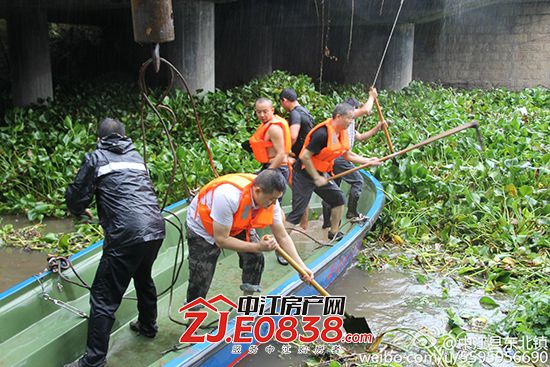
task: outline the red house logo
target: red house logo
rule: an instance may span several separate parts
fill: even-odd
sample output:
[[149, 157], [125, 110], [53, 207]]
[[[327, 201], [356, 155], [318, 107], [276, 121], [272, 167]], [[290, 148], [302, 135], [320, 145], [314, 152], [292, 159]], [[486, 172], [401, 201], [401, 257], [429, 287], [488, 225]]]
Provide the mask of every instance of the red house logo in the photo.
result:
[[[219, 294], [207, 300], [202, 297], [200, 297], [180, 308], [179, 312], [184, 314], [184, 319], [191, 319], [191, 320], [185, 331], [179, 339], [180, 343], [201, 343], [207, 341], [213, 343], [221, 342], [225, 338], [230, 311], [237, 308], [237, 304], [221, 294]], [[205, 310], [194, 310], [192, 309], [198, 306], [203, 306], [208, 309], [219, 314], [218, 325], [216, 334], [196, 334], [196, 332], [208, 316], [208, 312]], [[221, 311], [214, 305], [221, 302], [231, 307], [226, 311]]]
[[219, 312], [218, 309], [213, 305], [219, 301], [223, 302], [233, 308], [237, 308], [237, 305], [232, 301], [223, 295], [219, 294], [207, 300], [202, 297], [200, 297], [180, 308], [179, 311], [180, 313], [197, 306], [201, 305], [215, 312]]

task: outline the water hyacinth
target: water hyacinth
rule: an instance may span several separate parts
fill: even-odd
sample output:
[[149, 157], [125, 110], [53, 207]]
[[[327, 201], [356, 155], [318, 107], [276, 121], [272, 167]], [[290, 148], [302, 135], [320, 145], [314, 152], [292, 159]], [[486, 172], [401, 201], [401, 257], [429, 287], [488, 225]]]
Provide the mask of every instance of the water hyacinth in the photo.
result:
[[[379, 224], [369, 237], [371, 242], [359, 261], [366, 268], [376, 268], [389, 264], [420, 271], [427, 283], [431, 272], [451, 277], [468, 286], [481, 286], [488, 292], [504, 291], [518, 296], [518, 302], [527, 302], [538, 309], [518, 308], [499, 329], [514, 334], [550, 335], [544, 320], [548, 320], [549, 237], [547, 230], [550, 219], [548, 132], [550, 128], [550, 93], [543, 87], [514, 92], [502, 89], [466, 90], [414, 82], [399, 92], [379, 91], [379, 97], [395, 149], [400, 150], [443, 131], [473, 120], [479, 121], [486, 150], [478, 151], [474, 130], [465, 131], [388, 162], [370, 171], [383, 183], [386, 194], [386, 205]], [[25, 212], [30, 219], [39, 220], [45, 216], [66, 216], [63, 193], [79, 166], [85, 153], [93, 149], [95, 126], [98, 120], [106, 116], [116, 117], [126, 124], [129, 135], [142, 151], [138, 90], [133, 85], [99, 84], [59, 89], [49, 107], [16, 108], [7, 112], [0, 130], [0, 172], [3, 188], [0, 194], [0, 212]], [[276, 72], [234, 89], [206, 93], [195, 97], [199, 115], [219, 173], [254, 172], [260, 165], [240, 147], [259, 124], [254, 113], [254, 101], [261, 96], [275, 101], [278, 115], [287, 116], [278, 103], [278, 95], [284, 87], [292, 87], [297, 91], [299, 102], [311, 111], [316, 121], [320, 122], [329, 117], [335, 105], [352, 96], [363, 102], [368, 98], [368, 87], [363, 85], [324, 85], [321, 95], [310, 77]], [[200, 142], [187, 95], [178, 90], [163, 101], [175, 111], [178, 120], [170, 129], [185, 171], [186, 183], [191, 188], [199, 187], [213, 178], [205, 149]], [[147, 110], [144, 116], [147, 133], [147, 153], [148, 167], [158, 192], [165, 193], [170, 180], [172, 158], [156, 116]], [[355, 144], [355, 149], [365, 156], [383, 156], [389, 153], [384, 134], [378, 134], [367, 142]], [[177, 172], [169, 203], [181, 199], [184, 194], [183, 174]], [[376, 113], [356, 121], [359, 131], [366, 131], [377, 123]], [[391, 256], [374, 250], [399, 251], [400, 256]]]

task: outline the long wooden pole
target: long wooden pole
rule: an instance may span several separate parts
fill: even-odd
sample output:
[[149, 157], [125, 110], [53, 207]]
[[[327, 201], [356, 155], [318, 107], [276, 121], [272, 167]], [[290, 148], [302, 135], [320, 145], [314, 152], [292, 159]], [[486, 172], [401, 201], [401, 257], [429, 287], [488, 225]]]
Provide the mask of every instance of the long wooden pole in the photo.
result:
[[[279, 246], [278, 246], [276, 250], [294, 269], [300, 273], [300, 275], [304, 276], [308, 275], [304, 269], [285, 251]], [[311, 279], [310, 285], [314, 287], [320, 294], [326, 297], [330, 296], [330, 295], [315, 279]]]
[[[394, 22], [392, 27], [384, 50], [373, 82], [370, 88], [371, 90], [375, 87], [376, 83], [378, 77], [388, 49], [394, 31], [402, 8], [404, 1], [405, 0], [401, 0]], [[386, 137], [389, 147], [390, 153], [394, 154], [394, 149], [390, 137], [387, 125], [384, 118], [382, 114], [381, 108], [377, 97], [375, 97], [375, 102], [379, 117], [380, 122], [384, 121], [383, 125], [384, 133]]]
[[[365, 317], [356, 317], [344, 311], [344, 327], [348, 333], [368, 333], [372, 334], [372, 332]], [[306, 271], [285, 251], [278, 245], [277, 246], [276, 251], [297, 271], [303, 276], [307, 275]], [[310, 280], [310, 285], [314, 287], [320, 294], [328, 298], [331, 295], [314, 279]]]
[[[478, 132], [478, 141], [480, 137], [478, 127], [479, 129], [479, 123], [476, 121], [472, 121], [472, 122], [464, 124], [436, 135], [416, 144], [399, 151], [386, 156], [379, 160], [383, 162], [409, 152], [413, 150], [432, 143], [436, 141], [449, 136], [457, 133], [463, 130], [470, 128], [475, 128]], [[373, 165], [370, 163], [366, 164], [362, 165], [333, 176], [329, 177], [328, 180], [333, 180]], [[479, 142], [481, 146], [481, 141], [479, 141]]]
[[387, 125], [387, 124], [382, 113], [381, 107], [378, 100], [378, 99], [377, 95], [374, 99], [380, 122], [383, 122], [383, 128], [386, 138], [389, 147], [390, 153], [394, 153], [394, 148], [390, 138], [389, 131]]

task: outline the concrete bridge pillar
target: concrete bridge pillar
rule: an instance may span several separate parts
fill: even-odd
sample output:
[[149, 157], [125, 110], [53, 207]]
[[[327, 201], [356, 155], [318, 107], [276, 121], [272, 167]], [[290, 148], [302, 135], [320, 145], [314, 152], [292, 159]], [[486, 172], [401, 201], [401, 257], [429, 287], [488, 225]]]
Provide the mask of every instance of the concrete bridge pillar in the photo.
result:
[[222, 88], [228, 88], [248, 82], [252, 79], [271, 73], [273, 69], [273, 40], [276, 35], [273, 31], [269, 2], [264, 0], [250, 0], [217, 5], [216, 11], [217, 19], [216, 42], [218, 52], [216, 62], [218, 73], [217, 87]]
[[381, 73], [381, 83], [382, 89], [395, 90], [399, 90], [407, 86], [412, 79], [414, 46], [414, 24], [408, 23], [406, 24], [400, 24], [396, 25], [384, 62]]
[[[251, 27], [249, 35], [249, 43], [245, 49], [245, 53], [243, 56], [245, 68], [242, 70], [247, 80], [263, 76], [269, 74], [273, 71], [273, 55], [272, 42], [273, 34], [270, 26], [261, 24]], [[247, 76], [246, 74], [248, 70], [249, 74]]]
[[30, 7], [23, 10], [13, 10], [8, 19], [8, 35], [13, 102], [14, 106], [23, 106], [35, 103], [41, 103], [47, 98], [53, 98], [52, 74], [51, 69], [47, 15], [46, 10]]
[[[215, 87], [215, 33], [214, 2], [198, 1], [189, 1], [173, 2], [173, 8], [175, 35], [175, 40], [161, 46], [161, 57], [163, 53], [163, 48], [166, 48], [167, 59], [177, 67], [185, 78], [190, 89], [193, 93], [198, 89], [213, 91]], [[177, 87], [184, 88], [179, 81]]]

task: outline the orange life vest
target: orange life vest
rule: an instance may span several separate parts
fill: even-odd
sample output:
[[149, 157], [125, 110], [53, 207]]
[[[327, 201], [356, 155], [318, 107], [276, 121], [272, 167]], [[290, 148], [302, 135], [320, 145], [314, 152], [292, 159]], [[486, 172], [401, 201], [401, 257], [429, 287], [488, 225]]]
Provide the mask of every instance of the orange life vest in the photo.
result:
[[317, 170], [321, 172], [332, 172], [333, 168], [334, 160], [342, 155], [349, 150], [349, 140], [346, 128], [337, 135], [331, 123], [332, 119], [331, 117], [316, 126], [309, 132], [306, 138], [300, 154], [306, 149], [309, 144], [312, 135], [315, 131], [324, 126], [327, 128], [327, 146], [322, 149], [317, 155], [312, 156], [312, 163]]
[[290, 153], [291, 149], [291, 138], [289, 126], [287, 121], [278, 115], [275, 115], [268, 123], [262, 123], [254, 134], [249, 138], [250, 146], [257, 161], [261, 163], [268, 163], [270, 158], [269, 159], [268, 148], [273, 147], [272, 141], [266, 142], [265, 140], [265, 136], [269, 128], [273, 125], [278, 125], [282, 128], [284, 136], [285, 153]]
[[256, 175], [243, 173], [230, 174], [219, 177], [211, 181], [200, 190], [197, 199], [197, 209], [195, 216], [198, 214], [207, 233], [213, 236], [213, 220], [210, 216], [211, 209], [201, 200], [209, 193], [212, 192], [221, 185], [226, 184], [230, 184], [237, 188], [241, 191], [241, 199], [237, 211], [234, 215], [230, 235], [234, 236], [240, 233], [244, 230], [247, 232], [247, 239], [249, 239], [249, 231], [253, 228], [263, 228], [273, 223], [274, 205], [266, 209], [262, 208], [258, 209], [254, 218], [252, 218], [252, 185]]

